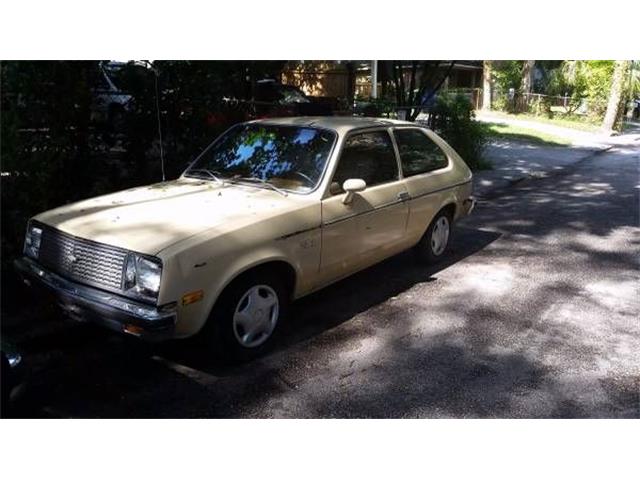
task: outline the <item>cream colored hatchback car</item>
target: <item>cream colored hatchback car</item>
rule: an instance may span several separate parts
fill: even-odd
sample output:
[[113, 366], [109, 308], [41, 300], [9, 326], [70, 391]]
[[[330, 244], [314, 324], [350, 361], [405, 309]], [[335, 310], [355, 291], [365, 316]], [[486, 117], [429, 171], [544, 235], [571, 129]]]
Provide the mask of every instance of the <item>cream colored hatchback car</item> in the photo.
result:
[[420, 258], [433, 263], [445, 255], [453, 223], [473, 209], [472, 173], [456, 152], [436, 134], [414, 123], [377, 119], [342, 117], [298, 117], [255, 121], [236, 125], [215, 140], [177, 180], [136, 188], [67, 205], [35, 216], [27, 227], [24, 256], [15, 263], [27, 284], [47, 287], [70, 317], [93, 320], [113, 329], [148, 339], [184, 338], [200, 333], [217, 352], [241, 358], [255, 355], [267, 347], [285, 316], [290, 302], [413, 246]]

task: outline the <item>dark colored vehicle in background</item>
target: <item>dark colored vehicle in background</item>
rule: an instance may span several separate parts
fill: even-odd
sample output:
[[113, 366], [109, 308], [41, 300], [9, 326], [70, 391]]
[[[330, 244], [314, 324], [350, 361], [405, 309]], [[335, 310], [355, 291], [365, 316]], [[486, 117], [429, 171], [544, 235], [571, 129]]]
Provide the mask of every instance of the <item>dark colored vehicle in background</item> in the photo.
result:
[[257, 117], [310, 116], [325, 116], [334, 114], [331, 104], [323, 98], [319, 98], [307, 96], [298, 87], [283, 84], [271, 79], [266, 79], [257, 81], [254, 87], [253, 96], [254, 111]]
[[[251, 92], [246, 94], [246, 98], [224, 98], [221, 103], [216, 105], [207, 115], [207, 126], [212, 127], [218, 127], [221, 131], [233, 124], [256, 119], [298, 116], [331, 116], [337, 108], [334, 99], [326, 97], [314, 97], [305, 95], [299, 87], [283, 84], [273, 79], [262, 79], [252, 84]], [[192, 109], [187, 107], [184, 113], [189, 114]]]

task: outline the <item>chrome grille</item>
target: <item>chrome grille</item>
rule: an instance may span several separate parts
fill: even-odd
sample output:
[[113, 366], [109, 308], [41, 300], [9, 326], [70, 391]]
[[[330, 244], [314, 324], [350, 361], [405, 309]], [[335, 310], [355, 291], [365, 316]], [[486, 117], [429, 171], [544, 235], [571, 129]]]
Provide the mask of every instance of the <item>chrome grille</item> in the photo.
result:
[[38, 260], [45, 267], [60, 275], [76, 281], [114, 291], [122, 291], [122, 273], [127, 254], [127, 250], [75, 237], [44, 225], [40, 225], [43, 230]]

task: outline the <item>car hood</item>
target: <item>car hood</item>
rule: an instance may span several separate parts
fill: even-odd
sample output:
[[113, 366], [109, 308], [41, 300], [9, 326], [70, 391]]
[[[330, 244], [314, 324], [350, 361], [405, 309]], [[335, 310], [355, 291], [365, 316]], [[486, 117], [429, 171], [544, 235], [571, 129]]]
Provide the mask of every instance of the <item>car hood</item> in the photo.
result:
[[223, 185], [214, 182], [183, 178], [176, 180], [123, 191], [63, 206], [43, 213], [34, 218], [38, 221], [72, 235], [146, 254], [155, 255], [168, 246], [207, 230], [224, 224], [226, 230], [258, 221], [296, 208], [300, 203], [301, 195], [285, 195], [266, 188], [227, 183]]

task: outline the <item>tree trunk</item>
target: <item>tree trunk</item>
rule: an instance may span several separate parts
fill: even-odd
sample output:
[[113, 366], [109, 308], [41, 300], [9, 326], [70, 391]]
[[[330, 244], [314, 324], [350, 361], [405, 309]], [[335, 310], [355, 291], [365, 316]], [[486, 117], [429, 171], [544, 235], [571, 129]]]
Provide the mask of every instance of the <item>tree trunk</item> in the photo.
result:
[[524, 63], [522, 73], [522, 93], [526, 94], [530, 94], [532, 92], [533, 80], [533, 75], [535, 63], [535, 60], [525, 60]]
[[610, 134], [613, 133], [616, 122], [619, 118], [620, 106], [623, 100], [624, 81], [630, 65], [630, 61], [616, 61], [614, 69], [611, 88], [606, 112], [602, 126], [602, 130], [606, 133]]
[[491, 110], [491, 104], [492, 82], [491, 75], [492, 77], [492, 61], [486, 60], [483, 63], [483, 94], [482, 109], [487, 111]]
[[521, 82], [521, 93], [518, 104], [518, 110], [522, 112], [527, 111], [528, 107], [529, 94], [532, 92], [533, 80], [533, 73], [535, 64], [535, 60], [525, 60], [523, 64]]

